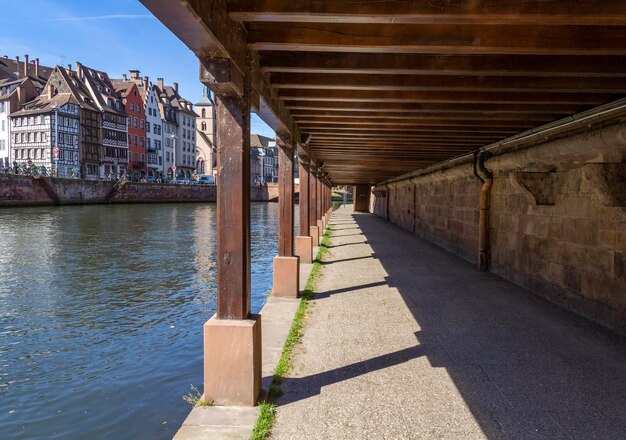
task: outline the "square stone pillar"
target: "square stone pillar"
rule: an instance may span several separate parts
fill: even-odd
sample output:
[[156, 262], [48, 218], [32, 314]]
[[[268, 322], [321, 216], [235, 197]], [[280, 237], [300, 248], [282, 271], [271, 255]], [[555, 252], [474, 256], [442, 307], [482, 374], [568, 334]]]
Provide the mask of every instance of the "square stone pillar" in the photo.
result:
[[286, 256], [275, 256], [273, 262], [273, 295], [281, 297], [297, 298], [299, 291], [299, 257], [295, 256], [288, 257]]
[[299, 257], [301, 263], [308, 264], [312, 263], [313, 259], [313, 238], [310, 236], [298, 236], [295, 240], [295, 255]]
[[213, 400], [216, 405], [225, 406], [256, 406], [261, 390], [262, 358], [262, 348], [261, 315], [251, 315], [248, 320], [218, 319], [215, 315], [204, 324], [204, 400]]
[[315, 246], [319, 246], [320, 242], [319, 228], [316, 224], [316, 226], [310, 226], [310, 229], [312, 241], [312, 245]]

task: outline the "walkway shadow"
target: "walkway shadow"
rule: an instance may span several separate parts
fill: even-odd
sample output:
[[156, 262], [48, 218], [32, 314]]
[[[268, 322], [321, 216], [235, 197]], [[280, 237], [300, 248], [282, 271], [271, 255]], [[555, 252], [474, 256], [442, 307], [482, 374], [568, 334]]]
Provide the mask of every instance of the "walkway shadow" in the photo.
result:
[[380, 281], [382, 282], [377, 282], [365, 284], [361, 285], [353, 286], [320, 292], [316, 292], [314, 295], [314, 299], [319, 300], [317, 299], [322, 299], [330, 297], [330, 296], [342, 293], [371, 288], [382, 286], [388, 284], [384, 281]]
[[[352, 215], [368, 241], [335, 245], [329, 248], [368, 243], [388, 276], [378, 281], [316, 294], [315, 299], [385, 285], [397, 289], [422, 331], [416, 334], [419, 345], [303, 378], [285, 379], [283, 387], [286, 393], [277, 403], [284, 404], [319, 394], [322, 387], [421, 357], [427, 358], [432, 366], [445, 369], [486, 437], [491, 440], [576, 439], [624, 440], [626, 431], [626, 343], [620, 338], [583, 319], [569, 313], [490, 273], [478, 273], [473, 265], [400, 228], [372, 215]], [[442, 348], [435, 353], [428, 351], [433, 345]], [[365, 259], [361, 257], [342, 261]]]
[[281, 397], [276, 400], [276, 404], [283, 405], [316, 395], [320, 393], [322, 387], [354, 378], [370, 372], [379, 370], [404, 363], [416, 358], [427, 355], [427, 351], [423, 346], [416, 345], [416, 346], [383, 355], [348, 365], [321, 373], [300, 378], [286, 378], [282, 380], [281, 387], [285, 392]]

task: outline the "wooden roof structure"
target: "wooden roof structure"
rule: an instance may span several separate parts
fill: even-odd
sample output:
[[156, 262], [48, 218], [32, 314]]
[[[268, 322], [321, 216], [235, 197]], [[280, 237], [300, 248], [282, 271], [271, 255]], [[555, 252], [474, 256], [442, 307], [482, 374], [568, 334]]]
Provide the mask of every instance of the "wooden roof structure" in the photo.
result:
[[626, 93], [626, 2], [615, 0], [403, 0], [140, 0], [199, 57], [201, 64], [201, 80], [220, 93], [243, 94], [243, 75], [250, 74], [254, 111], [280, 135], [287, 135], [300, 141], [299, 152], [317, 161], [335, 184], [371, 184], [463, 154], [520, 132], [617, 99]]

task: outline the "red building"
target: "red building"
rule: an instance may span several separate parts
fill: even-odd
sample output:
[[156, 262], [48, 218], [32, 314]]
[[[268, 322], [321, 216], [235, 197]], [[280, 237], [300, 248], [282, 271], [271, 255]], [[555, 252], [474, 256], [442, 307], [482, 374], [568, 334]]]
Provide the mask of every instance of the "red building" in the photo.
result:
[[129, 80], [125, 77], [121, 80], [114, 80], [113, 84], [117, 93], [123, 101], [125, 109], [129, 116], [128, 125], [128, 135], [129, 157], [128, 172], [130, 177], [138, 179], [146, 177], [147, 173], [146, 152], [146, 121], [145, 110], [143, 104], [143, 100], [135, 83]]

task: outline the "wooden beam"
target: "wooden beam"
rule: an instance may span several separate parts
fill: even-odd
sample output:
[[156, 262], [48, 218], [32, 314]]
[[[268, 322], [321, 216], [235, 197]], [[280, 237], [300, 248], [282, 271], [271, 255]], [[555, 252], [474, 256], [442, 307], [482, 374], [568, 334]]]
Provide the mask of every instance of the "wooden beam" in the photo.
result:
[[362, 2], [292, 0], [288, 1], [272, 0], [230, 0], [230, 15], [234, 20], [246, 22], [261, 21], [274, 22], [327, 23], [349, 23], [469, 24], [538, 25], [626, 25], [626, 5], [618, 1], [587, 0], [583, 2], [572, 0], [562, 0], [555, 2], [528, 0], [521, 2], [493, 2], [485, 0], [452, 2], [404, 1], [399, 0]]
[[526, 115], [518, 113], [508, 114], [499, 113], [485, 114], [458, 113], [446, 114], [439, 113], [433, 114], [405, 114], [377, 112], [354, 114], [347, 112], [330, 115], [326, 115], [321, 112], [308, 112], [302, 115], [299, 112], [293, 115], [295, 122], [299, 124], [309, 122], [327, 122], [331, 124], [346, 122], [355, 122], [360, 121], [365, 124], [377, 124], [396, 123], [400, 125], [410, 125], [415, 121], [449, 120], [469, 121], [476, 120], [519, 121], [528, 121], [545, 122], [561, 118], [565, 115], [562, 114], [552, 114], [538, 115], [536, 114]]
[[380, 91], [370, 90], [314, 90], [292, 89], [279, 89], [279, 97], [284, 100], [311, 101], [367, 102], [388, 103], [452, 103], [456, 104], [473, 103], [514, 104], [534, 104], [538, 106], [542, 104], [562, 104], [597, 105], [610, 101], [613, 95], [608, 94], [584, 93], [530, 93], [485, 91], [477, 92], [462, 92], [394, 91], [384, 90]]
[[265, 51], [260, 53], [261, 70], [265, 72], [362, 74], [462, 76], [466, 75], [483, 76], [546, 77], [626, 77], [626, 56], [593, 56], [587, 55], [569, 56], [521, 55], [460, 55], [371, 53], [299, 52]]
[[567, 113], [572, 114], [580, 110], [580, 104], [560, 104], [542, 103], [538, 106], [534, 103], [525, 103], [511, 104], [494, 102], [490, 103], [447, 103], [391, 102], [323, 101], [307, 100], [303, 101], [293, 100], [287, 100], [286, 105], [293, 113], [297, 110], [314, 111], [323, 111], [329, 114], [336, 112], [367, 112], [376, 111], [390, 113], [468, 113], [477, 113], [482, 114], [491, 112], [500, 113], [541, 114]]
[[258, 116], [277, 132], [288, 132], [296, 137], [298, 133], [289, 113], [269, 84], [267, 74], [261, 72], [257, 53], [251, 53], [246, 46], [248, 36], [245, 28], [230, 18], [227, 12], [228, 0], [214, 0], [209, 2], [202, 0], [139, 0], [149, 10], [185, 44], [200, 59], [201, 69], [200, 79], [217, 94], [242, 96], [243, 91], [241, 87], [243, 75], [250, 75], [252, 91], [251, 95], [259, 95]]
[[460, 55], [478, 54], [497, 55], [609, 55], [626, 56], [626, 27], [545, 26], [537, 25], [509, 25], [503, 26], [478, 24], [464, 25], [425, 25], [417, 26], [410, 24], [317, 24], [295, 23], [247, 23], [249, 47], [254, 50], [309, 51], [380, 53], [408, 53]]
[[429, 126], [464, 126], [468, 127], [479, 126], [492, 126], [497, 127], [501, 126], [510, 127], [530, 127], [538, 125], [533, 120], [521, 119], [478, 118], [456, 119], [444, 119], [442, 116], [438, 118], [421, 119], [417, 118], [407, 120], [403, 120], [380, 118], [377, 120], [365, 120], [360, 118], [326, 119], [322, 120], [313, 118], [309, 118], [298, 120], [299, 126], [306, 130], [313, 127], [325, 127], [332, 126], [351, 127], [370, 126], [387, 127], [385, 126], [398, 127]]
[[555, 78], [541, 77], [453, 76], [419, 75], [398, 75], [394, 76], [374, 74], [340, 74], [326, 73], [322, 74], [300, 73], [272, 73], [271, 80], [273, 87], [280, 89], [284, 88], [297, 89], [383, 90], [404, 91], [472, 91], [507, 92], [592, 93], [626, 93], [626, 78], [605, 78], [601, 77], [593, 78], [559, 77]]

